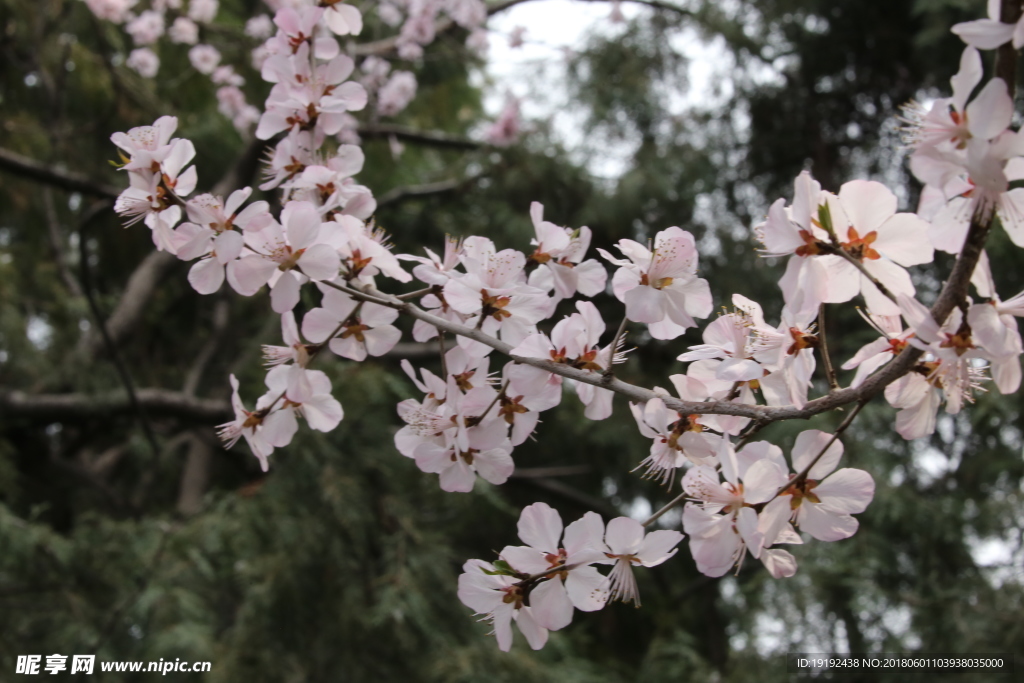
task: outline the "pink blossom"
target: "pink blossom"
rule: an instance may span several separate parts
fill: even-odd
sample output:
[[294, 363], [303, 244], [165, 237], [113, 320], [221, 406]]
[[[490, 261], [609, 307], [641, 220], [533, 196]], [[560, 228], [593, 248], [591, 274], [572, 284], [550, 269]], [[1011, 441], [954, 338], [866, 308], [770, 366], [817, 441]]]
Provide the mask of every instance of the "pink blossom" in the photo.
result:
[[591, 512], [569, 525], [562, 540], [563, 525], [559, 513], [545, 503], [534, 503], [523, 510], [518, 525], [519, 536], [526, 546], [504, 548], [500, 557], [516, 570], [529, 575], [550, 574], [550, 578], [538, 584], [530, 593], [530, 601], [537, 623], [549, 630], [559, 630], [571, 622], [574, 607], [583, 611], [594, 611], [603, 608], [608, 597], [607, 579], [590, 565], [606, 559], [603, 549], [604, 524], [598, 514]]
[[693, 317], [704, 318], [712, 312], [712, 301], [707, 281], [696, 277], [697, 261], [698, 257], [693, 235], [677, 227], [671, 227], [658, 233], [655, 238], [653, 251], [632, 240], [619, 240], [617, 247], [629, 260], [616, 259], [602, 249], [598, 250], [606, 260], [620, 266], [613, 278], [613, 289], [617, 298], [626, 304], [626, 315], [631, 320], [648, 324], [651, 335], [657, 339], [674, 339], [696, 324]]
[[189, 18], [199, 23], [204, 24], [210, 23], [215, 18], [219, 8], [219, 4], [218, 0], [189, 0], [189, 7], [188, 14]]
[[168, 35], [171, 41], [175, 43], [193, 45], [198, 41], [198, 26], [191, 20], [185, 17], [178, 16], [168, 30]]
[[652, 567], [662, 564], [676, 553], [675, 546], [685, 537], [679, 531], [659, 530], [645, 534], [644, 527], [636, 520], [626, 517], [619, 517], [609, 521], [603, 538], [607, 549], [605, 562], [614, 563], [613, 569], [609, 575], [609, 599], [632, 602], [638, 608], [641, 604], [632, 566]]
[[485, 132], [485, 139], [492, 144], [499, 146], [507, 146], [517, 141], [520, 134], [520, 111], [518, 98], [509, 96], [506, 100], [505, 106], [497, 119]]
[[586, 225], [576, 230], [560, 227], [543, 219], [543, 206], [535, 201], [531, 205], [531, 216], [536, 236], [530, 243], [536, 247], [534, 253], [529, 256], [529, 262], [538, 265], [529, 278], [529, 285], [548, 292], [553, 290], [558, 298], [571, 298], [577, 291], [586, 296], [593, 296], [604, 291], [607, 277], [604, 267], [596, 260], [582, 261], [591, 243], [592, 233]]
[[148, 10], [143, 12], [125, 26], [125, 31], [131, 35], [135, 44], [139, 46], [146, 46], [154, 43], [166, 32], [163, 12]]
[[150, 48], [137, 48], [130, 53], [125, 63], [127, 66], [135, 71], [144, 78], [151, 78], [155, 77], [159, 70], [160, 62], [159, 58]]
[[[331, 394], [331, 383], [324, 371], [310, 370], [294, 365], [277, 365], [270, 370], [266, 378], [266, 385], [270, 391], [260, 400], [268, 404], [284, 393], [285, 398], [280, 410], [290, 412], [294, 416], [304, 418], [311, 429], [328, 433], [337, 427], [344, 415], [342, 406]], [[301, 376], [304, 390], [297, 396], [295, 388], [297, 384], [296, 376]]]
[[526, 594], [517, 577], [500, 574], [493, 564], [474, 559], [466, 562], [459, 578], [458, 596], [461, 602], [492, 623], [499, 649], [507, 653], [511, 648], [513, 635], [510, 624], [514, 621], [532, 649], [539, 650], [547, 643], [548, 630], [537, 623], [532, 606], [526, 606]]
[[327, 5], [323, 20], [333, 33], [337, 35], [357, 35], [361, 32], [363, 24], [361, 12], [351, 4], [347, 4], [342, 0]]
[[394, 71], [390, 78], [378, 91], [377, 110], [383, 116], [394, 116], [406, 108], [415, 96], [417, 88], [417, 82], [414, 74], [408, 71]]
[[[931, 262], [933, 255], [927, 238], [929, 225], [914, 214], [897, 212], [897, 197], [880, 182], [855, 180], [842, 185], [836, 201], [829, 202], [832, 225], [840, 246], [893, 294], [914, 295], [914, 287], [904, 267]], [[848, 261], [842, 260], [830, 266], [829, 276], [835, 287], [829, 301], [848, 300], [860, 292], [863, 296], [870, 312], [883, 315], [897, 315], [899, 308]]]
[[[765, 507], [763, 514], [768, 518], [793, 519], [800, 530], [821, 541], [836, 541], [850, 537], [857, 531], [859, 524], [853, 515], [864, 511], [873, 498], [875, 487], [873, 479], [863, 470], [849, 468], [835, 469], [843, 453], [842, 443], [836, 439], [826, 448], [833, 436], [817, 430], [807, 430], [798, 435], [792, 454], [793, 468], [801, 473], [810, 466], [805, 479], [791, 479], [790, 485]], [[824, 454], [814, 462], [824, 448]]]
[[308, 278], [316, 280], [330, 280], [338, 274], [339, 258], [335, 249], [322, 242], [320, 216], [313, 205], [307, 202], [288, 202], [282, 211], [281, 218], [284, 226], [272, 220], [264, 229], [245, 233], [245, 242], [251, 253], [228, 265], [228, 281], [236, 291], [249, 297], [270, 281], [272, 307], [278, 314], [292, 309], [299, 300], [300, 285]]
[[225, 443], [226, 448], [232, 448], [240, 438], [244, 437], [254, 455], [260, 462], [261, 468], [265, 473], [269, 468], [268, 458], [275, 447], [283, 447], [289, 444], [297, 429], [297, 425], [293, 411], [287, 410], [272, 411], [267, 407], [250, 412], [245, 409], [238, 392], [239, 382], [232, 373], [230, 380], [233, 391], [232, 396], [232, 404], [235, 414], [235, 420], [218, 426], [218, 435]]
[[129, 14], [129, 10], [136, 4], [138, 0], [86, 0], [86, 3], [91, 12], [98, 18], [106, 20], [116, 24], [121, 24], [126, 20]]
[[334, 354], [360, 362], [368, 356], [379, 356], [391, 350], [401, 337], [400, 331], [391, 324], [398, 316], [398, 310], [370, 303], [360, 303], [344, 293], [321, 285], [323, 296], [321, 307], [310, 310], [303, 319], [302, 334], [313, 343], [322, 343], [329, 340], [329, 347]]
[[250, 37], [257, 39], [266, 39], [272, 35], [274, 26], [271, 18], [265, 14], [261, 14], [247, 20], [245, 27], [245, 34]]
[[190, 62], [195, 69], [201, 73], [208, 75], [212, 73], [219, 63], [221, 58], [219, 51], [211, 45], [195, 45], [190, 49], [188, 54]]

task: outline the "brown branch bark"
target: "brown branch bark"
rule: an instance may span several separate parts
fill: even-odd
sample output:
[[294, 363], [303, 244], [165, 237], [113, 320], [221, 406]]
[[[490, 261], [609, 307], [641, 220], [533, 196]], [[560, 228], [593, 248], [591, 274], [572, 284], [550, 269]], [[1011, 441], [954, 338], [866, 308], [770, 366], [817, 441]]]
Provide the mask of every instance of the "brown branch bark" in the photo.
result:
[[95, 181], [85, 175], [58, 169], [6, 149], [0, 148], [0, 168], [31, 180], [70, 191], [79, 192], [93, 196], [110, 199], [116, 199], [121, 193], [120, 189], [111, 185]]
[[[0, 392], [0, 413], [7, 419], [24, 418], [42, 421], [70, 421], [98, 419], [130, 414], [133, 408], [126, 391], [120, 390], [96, 394], [77, 393], [57, 394], [29, 394], [19, 391]], [[219, 423], [233, 418], [233, 410], [227, 401], [191, 397], [181, 392], [156, 388], [144, 388], [135, 390], [138, 401], [151, 417], [170, 417], [207, 423]]]
[[476, 177], [464, 179], [451, 179], [430, 183], [416, 185], [396, 187], [380, 196], [377, 201], [378, 208], [406, 200], [456, 191], [476, 179]]
[[394, 124], [365, 123], [360, 125], [357, 131], [360, 136], [368, 138], [386, 138], [393, 137], [408, 142], [454, 149], [466, 149], [473, 150], [492, 146], [487, 143], [476, 141], [453, 134], [436, 131], [426, 131]]

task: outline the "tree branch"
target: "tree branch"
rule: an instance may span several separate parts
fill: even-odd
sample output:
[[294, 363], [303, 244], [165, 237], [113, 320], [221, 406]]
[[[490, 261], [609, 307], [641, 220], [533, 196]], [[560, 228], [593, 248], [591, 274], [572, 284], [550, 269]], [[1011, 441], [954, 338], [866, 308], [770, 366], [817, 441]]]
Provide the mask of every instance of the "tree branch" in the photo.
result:
[[[89, 420], [130, 414], [134, 411], [126, 390], [94, 394], [78, 393], [56, 394], [29, 394], [19, 391], [0, 392], [0, 410], [5, 418], [27, 418], [42, 421], [66, 421]], [[196, 398], [181, 392], [158, 388], [142, 388], [134, 391], [139, 403], [151, 416], [170, 417], [207, 423], [219, 423], [233, 418], [233, 411], [228, 401]]]
[[455, 191], [477, 180], [480, 176], [476, 175], [465, 179], [449, 179], [441, 181], [393, 188], [378, 198], [377, 203], [378, 208], [391, 204], [400, 202], [404, 200], [440, 194]]
[[466, 149], [473, 150], [492, 147], [491, 145], [448, 133], [437, 131], [425, 131], [394, 124], [375, 124], [369, 123], [360, 125], [357, 131], [360, 136], [371, 138], [387, 138], [394, 137], [404, 141], [415, 143], [455, 149]]
[[87, 176], [69, 171], [60, 170], [6, 149], [0, 148], [0, 169], [6, 170], [16, 174], [20, 177], [30, 179], [48, 185], [107, 199], [116, 199], [122, 191], [116, 187], [95, 181]]

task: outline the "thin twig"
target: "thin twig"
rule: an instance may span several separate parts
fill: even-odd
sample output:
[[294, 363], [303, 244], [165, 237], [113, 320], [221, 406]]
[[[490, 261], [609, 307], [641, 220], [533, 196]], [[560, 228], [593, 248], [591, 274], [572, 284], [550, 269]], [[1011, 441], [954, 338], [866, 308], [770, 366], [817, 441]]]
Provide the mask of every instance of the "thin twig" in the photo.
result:
[[407, 301], [419, 298], [428, 294], [434, 293], [438, 292], [436, 286], [431, 286], [413, 292], [397, 295], [396, 298], [403, 301]]
[[448, 371], [446, 359], [445, 337], [445, 333], [442, 329], [435, 328], [437, 331], [438, 343], [442, 375], [447, 383]]
[[499, 392], [483, 412], [478, 416], [472, 416], [466, 420], [466, 426], [471, 427], [480, 424], [490, 411], [506, 393], [509, 384], [509, 380], [506, 380]]
[[872, 274], [867, 270], [861, 261], [850, 254], [841, 246], [833, 249], [833, 253], [843, 258], [849, 262], [885, 296], [895, 303], [897, 302], [896, 296]]
[[[154, 456], [159, 457], [160, 449], [146, 412], [139, 400], [130, 374], [120, 355], [118, 348], [107, 329], [106, 322], [101, 313], [93, 292], [87, 247], [88, 242], [86, 232], [90, 220], [84, 220], [79, 226], [79, 262], [81, 287], [101, 336], [128, 396], [141, 428]], [[97, 214], [89, 212], [90, 218]]]
[[116, 187], [93, 181], [90, 177], [69, 171], [64, 171], [6, 149], [0, 148], [0, 169], [7, 170], [17, 174], [19, 178], [28, 179], [70, 191], [79, 192], [93, 196], [110, 199], [116, 199], [122, 191]]
[[830, 387], [830, 391], [834, 392], [840, 388], [832, 362], [828, 348], [825, 326], [825, 303], [819, 304], [818, 322], [818, 326], [820, 345], [820, 350], [823, 360], [827, 379]]
[[683, 492], [648, 518], [647, 520], [642, 523], [642, 526], [647, 527], [681, 502], [682, 502], [688, 498], [688, 494]]
[[835, 431], [829, 440], [820, 451], [798, 474], [783, 485], [771, 499], [772, 501], [795, 484], [803, 482], [807, 477], [810, 471], [838, 439], [841, 434], [850, 426], [861, 410], [866, 405], [867, 400], [859, 401], [855, 408], [849, 414]]
[[610, 380], [614, 375], [613, 367], [615, 354], [620, 341], [624, 336], [625, 330], [629, 319], [624, 315], [616, 332], [609, 349], [608, 367], [603, 371], [603, 377]]

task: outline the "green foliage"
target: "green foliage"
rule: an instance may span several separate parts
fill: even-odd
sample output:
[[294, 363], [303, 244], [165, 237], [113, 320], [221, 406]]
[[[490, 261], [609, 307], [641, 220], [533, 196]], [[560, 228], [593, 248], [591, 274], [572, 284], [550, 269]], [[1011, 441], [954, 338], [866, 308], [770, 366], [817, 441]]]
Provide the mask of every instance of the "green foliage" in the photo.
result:
[[[567, 522], [594, 506], [628, 512], [659, 507], [675, 495], [630, 472], [648, 452], [621, 397], [613, 419], [593, 424], [571, 396], [515, 454], [518, 467], [574, 466], [579, 474], [553, 480], [520, 477], [499, 488], [480, 483], [472, 494], [447, 494], [394, 449], [395, 403], [415, 394], [393, 357], [361, 364], [323, 361], [347, 416], [329, 435], [304, 430], [263, 475], [243, 445], [226, 453], [215, 446], [212, 426], [161, 414], [151, 417], [160, 452], [151, 451], [132, 413], [85, 419], [0, 414], [0, 671], [10, 672], [19, 653], [95, 653], [103, 660], [212, 660], [208, 681], [422, 680], [427, 681], [785, 681], [785, 651], [1020, 652], [1024, 643], [1020, 558], [1022, 515], [1021, 400], [989, 392], [958, 416], [943, 417], [936, 437], [907, 444], [892, 431], [893, 411], [879, 398], [864, 411], [845, 439], [848, 465], [872, 472], [878, 492], [853, 539], [794, 548], [801, 568], [794, 579], [774, 582], [755, 562], [721, 581], [699, 576], [685, 548], [669, 563], [639, 575], [643, 610], [618, 605], [578, 619], [537, 654], [518, 641], [506, 656], [454, 596], [461, 563], [514, 543], [518, 510], [540, 499], [558, 507]], [[945, 88], [960, 49], [948, 26], [977, 14], [980, 4], [949, 0], [688, 2], [688, 12], [646, 11], [615, 34], [594, 36], [568, 63], [567, 86], [586, 124], [589, 158], [564, 148], [542, 121], [520, 146], [457, 152], [409, 142], [397, 157], [386, 140], [366, 140], [367, 165], [360, 178], [379, 198], [392, 189], [472, 175], [457, 191], [403, 199], [380, 207], [377, 217], [402, 252], [441, 248], [441, 235], [487, 234], [501, 246], [525, 249], [530, 237], [529, 203], [540, 200], [550, 221], [592, 228], [596, 247], [679, 224], [699, 238], [702, 271], [721, 306], [734, 291], [761, 300], [772, 319], [782, 306], [772, 293], [781, 265], [757, 257], [749, 230], [776, 197], [791, 195], [793, 176], [806, 167], [832, 191], [850, 177], [881, 177], [916, 196], [902, 169], [894, 117], [901, 103]], [[246, 144], [217, 111], [213, 89], [188, 68], [183, 51], [160, 53], [169, 77], [146, 82], [119, 64], [129, 46], [119, 30], [94, 21], [81, 2], [0, 0], [1, 147], [118, 187], [109, 135], [173, 111], [197, 148], [201, 190], [211, 188]], [[93, 200], [4, 172], [0, 193], [0, 386], [32, 394], [102, 394], [122, 387], [108, 351], [88, 352], [97, 322], [67, 277], [92, 291], [103, 314], [109, 317], [137, 265], [153, 250], [145, 229], [122, 230], [109, 210], [89, 216]], [[176, 264], [164, 275], [119, 353], [138, 386], [182, 389], [199, 356], [207, 358], [195, 395], [225, 400], [228, 374], [236, 373], [248, 398], [262, 392], [258, 344], [280, 341], [265, 295], [197, 297], [186, 283], [187, 264]], [[469, 136], [484, 120], [459, 35], [442, 37], [417, 72], [421, 95], [399, 121], [411, 127]], [[620, 375], [650, 387], [685, 369], [674, 360], [699, 333], [666, 344], [636, 331], [628, 339], [637, 349]], [[688, 62], [676, 52], [681, 30], [717, 44], [720, 92], [680, 108]], [[875, 335], [853, 312], [829, 306], [826, 330], [834, 358], [846, 358]], [[1004, 295], [1024, 289], [1020, 254], [999, 230], [989, 250]], [[787, 448], [804, 428], [834, 429], [843, 415], [823, 415], [809, 423], [774, 424], [762, 436]], [[222, 2], [232, 54], [243, 55], [252, 46], [239, 29], [250, 4]], [[621, 175], [609, 183], [588, 170], [613, 146], [632, 150]], [[980, 566], [974, 548], [993, 538], [1018, 551], [1005, 567]], [[621, 318], [621, 305], [605, 296], [596, 301], [611, 326]], [[247, 96], [261, 102], [267, 87], [247, 69]], [[935, 291], [939, 276], [921, 276], [919, 291]], [[197, 462], [206, 475], [198, 490], [191, 478]], [[188, 491], [198, 495], [196, 508], [182, 503]], [[660, 522], [678, 528], [678, 511]], [[384, 35], [370, 19], [367, 36]], [[311, 293], [298, 312], [317, 305]]]

